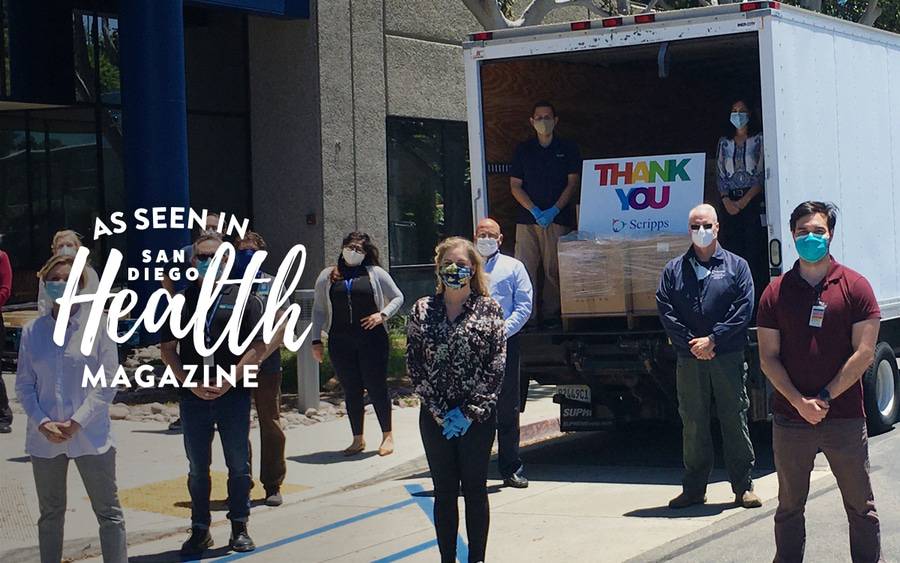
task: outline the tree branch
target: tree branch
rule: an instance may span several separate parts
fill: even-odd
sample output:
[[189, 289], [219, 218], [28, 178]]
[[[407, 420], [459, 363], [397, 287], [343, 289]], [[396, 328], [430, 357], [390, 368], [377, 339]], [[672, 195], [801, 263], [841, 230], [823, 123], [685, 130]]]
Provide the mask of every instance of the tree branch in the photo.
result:
[[873, 26], [878, 18], [880, 17], [883, 11], [879, 4], [879, 0], [869, 0], [867, 7], [865, 11], [859, 20], [858, 23], [869, 26]]
[[[542, 23], [545, 18], [553, 11], [559, 8], [570, 7], [574, 6], [587, 8], [591, 12], [604, 16], [610, 15], [610, 11], [597, 5], [593, 0], [534, 0], [524, 11], [519, 19], [511, 23], [512, 27], [535, 25]], [[626, 5], [630, 6], [629, 0], [615, 0], [619, 6]]]
[[513, 23], [503, 15], [497, 0], [462, 0], [462, 2], [478, 21], [485, 30], [501, 29], [511, 27]]

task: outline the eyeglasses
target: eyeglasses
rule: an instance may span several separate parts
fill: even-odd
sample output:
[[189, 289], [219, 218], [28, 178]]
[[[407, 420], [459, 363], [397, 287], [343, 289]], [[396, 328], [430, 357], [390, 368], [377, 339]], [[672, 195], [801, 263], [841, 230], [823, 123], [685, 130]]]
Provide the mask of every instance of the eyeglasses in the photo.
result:
[[698, 231], [702, 227], [707, 230], [708, 230], [712, 229], [714, 225], [709, 223], [705, 223], [707, 224], [699, 224], [690, 225], [690, 229], [694, 231]]
[[196, 254], [195, 256], [197, 260], [201, 262], [213, 258], [214, 254]]

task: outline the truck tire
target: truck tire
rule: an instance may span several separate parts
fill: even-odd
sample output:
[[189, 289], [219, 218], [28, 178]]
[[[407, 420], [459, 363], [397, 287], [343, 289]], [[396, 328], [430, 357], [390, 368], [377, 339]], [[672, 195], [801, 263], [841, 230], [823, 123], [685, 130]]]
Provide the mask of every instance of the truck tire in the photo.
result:
[[871, 435], [876, 435], [888, 431], [897, 420], [900, 409], [900, 376], [898, 376], [897, 360], [892, 347], [886, 343], [882, 342], [877, 344], [875, 351], [875, 358], [872, 365], [863, 376], [864, 398], [868, 430]]

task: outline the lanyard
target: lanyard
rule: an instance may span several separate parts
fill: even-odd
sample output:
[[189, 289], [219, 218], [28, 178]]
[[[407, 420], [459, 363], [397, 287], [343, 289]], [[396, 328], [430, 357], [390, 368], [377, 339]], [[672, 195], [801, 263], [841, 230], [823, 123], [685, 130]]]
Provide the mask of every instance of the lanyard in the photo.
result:
[[350, 295], [352, 289], [353, 279], [355, 278], [349, 278], [351, 279], [346, 279], [345, 278], [344, 283], [348, 296]]
[[218, 309], [222, 297], [221, 293], [217, 298], [213, 305], [212, 309], [207, 317], [205, 325], [205, 335], [207, 346], [211, 343], [211, 337], [210, 333], [211, 325], [214, 319]]

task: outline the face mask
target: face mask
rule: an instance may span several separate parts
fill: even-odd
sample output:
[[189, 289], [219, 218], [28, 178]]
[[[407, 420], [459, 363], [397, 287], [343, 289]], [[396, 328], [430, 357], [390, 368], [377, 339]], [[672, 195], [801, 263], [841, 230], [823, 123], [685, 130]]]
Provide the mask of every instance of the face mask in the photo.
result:
[[66, 285], [66, 281], [49, 281], [44, 284], [46, 293], [49, 298], [54, 301], [62, 297], [64, 293]]
[[209, 236], [220, 237], [221, 239], [221, 234], [217, 230], [213, 228], [214, 229], [205, 229], [201, 231], [201, 236]]
[[460, 267], [455, 264], [451, 264], [444, 267], [440, 270], [440, 276], [442, 281], [447, 288], [458, 289], [465, 287], [471, 278], [473, 273], [471, 269], [467, 267]]
[[815, 263], [821, 261], [828, 253], [828, 248], [829, 240], [827, 236], [810, 233], [794, 240], [796, 248], [801, 259], [808, 262]]
[[476, 239], [476, 247], [478, 251], [483, 257], [487, 257], [491, 256], [497, 252], [499, 247], [499, 240], [489, 237], [484, 237]]
[[364, 261], [365, 257], [365, 253], [354, 250], [345, 247], [342, 251], [342, 256], [345, 262], [348, 266], [355, 267], [360, 265]]
[[701, 248], [706, 248], [716, 239], [713, 229], [706, 229], [702, 227], [698, 230], [692, 230], [691, 233], [692, 242], [697, 246]]
[[210, 258], [198, 262], [196, 268], [200, 277], [204, 277], [207, 275], [209, 267], [211, 263], [212, 258]]
[[731, 123], [736, 129], [740, 129], [746, 127], [750, 121], [750, 117], [748, 113], [744, 112], [732, 112], [730, 118]]
[[555, 126], [555, 122], [553, 119], [547, 120], [539, 120], [535, 119], [533, 122], [534, 129], [538, 132], [536, 133], [546, 136], [550, 135], [553, 131]]
[[234, 278], [242, 278], [256, 250], [248, 249], [244, 250], [238, 250], [236, 254], [234, 265], [232, 271]]
[[69, 246], [64, 246], [59, 250], [57, 254], [61, 256], [76, 256], [77, 252], [76, 248]]

